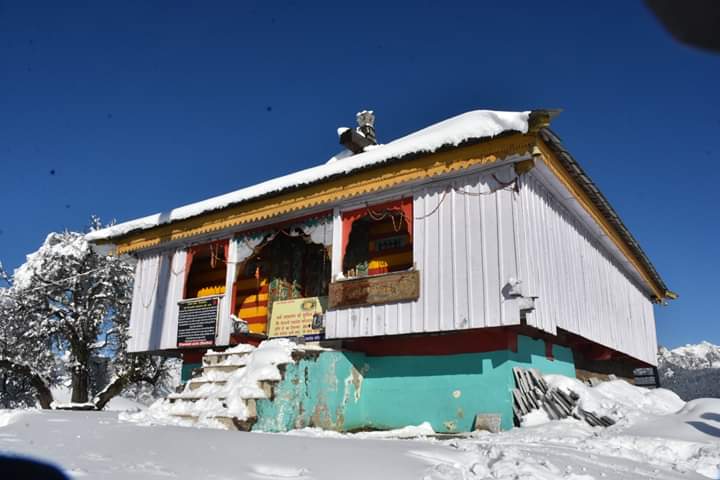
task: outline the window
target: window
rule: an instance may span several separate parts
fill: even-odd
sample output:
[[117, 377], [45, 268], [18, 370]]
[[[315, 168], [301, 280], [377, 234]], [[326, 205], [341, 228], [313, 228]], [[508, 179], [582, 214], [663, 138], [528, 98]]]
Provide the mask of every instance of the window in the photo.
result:
[[186, 260], [186, 267], [187, 277], [184, 296], [185, 299], [224, 294], [225, 289], [228, 247], [228, 240], [224, 240], [189, 248]]
[[342, 265], [343, 275], [348, 278], [362, 277], [407, 270], [413, 268], [412, 223], [412, 199], [404, 199], [385, 203], [343, 213], [343, 258]]

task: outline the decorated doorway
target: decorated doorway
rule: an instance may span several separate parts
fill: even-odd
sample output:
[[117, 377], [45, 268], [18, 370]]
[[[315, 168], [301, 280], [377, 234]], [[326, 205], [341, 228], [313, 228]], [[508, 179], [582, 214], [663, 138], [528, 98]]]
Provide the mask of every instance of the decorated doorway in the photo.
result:
[[248, 333], [259, 335], [268, 334], [268, 323], [271, 318], [275, 302], [296, 299], [326, 297], [330, 280], [331, 266], [329, 252], [331, 220], [323, 218], [300, 224], [263, 232], [259, 235], [242, 238], [248, 256], [238, 263], [238, 272], [235, 282], [234, 315], [247, 326]]

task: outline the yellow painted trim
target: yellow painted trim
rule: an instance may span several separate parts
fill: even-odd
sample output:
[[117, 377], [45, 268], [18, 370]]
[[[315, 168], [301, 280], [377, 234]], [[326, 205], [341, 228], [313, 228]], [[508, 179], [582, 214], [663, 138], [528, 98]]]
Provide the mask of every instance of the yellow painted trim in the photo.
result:
[[257, 323], [249, 324], [248, 327], [250, 333], [258, 334], [262, 334], [266, 333], [267, 327], [267, 322], [263, 323]]
[[665, 298], [665, 292], [662, 291], [653, 279], [650, 273], [639, 259], [634, 254], [628, 245], [622, 238], [619, 233], [609, 222], [591, 200], [585, 192], [570, 175], [565, 169], [553, 151], [549, 148], [545, 142], [539, 139], [538, 142], [542, 155], [543, 161], [554, 174], [595, 221], [619, 249], [633, 266], [637, 269], [658, 300]]
[[198, 290], [196, 297], [198, 298], [215, 295], [223, 295], [225, 292], [225, 285], [217, 285], [215, 286], [205, 287]]
[[479, 144], [428, 155], [407, 161], [381, 165], [351, 174], [332, 179], [295, 191], [278, 194], [273, 197], [249, 202], [217, 211], [110, 240], [117, 245], [116, 250], [119, 254], [155, 247], [169, 241], [184, 239], [235, 227], [285, 214], [320, 206], [397, 186], [406, 183], [436, 176], [480, 165], [490, 164], [513, 154], [522, 154], [530, 151], [535, 142], [534, 135], [517, 135], [498, 138]]

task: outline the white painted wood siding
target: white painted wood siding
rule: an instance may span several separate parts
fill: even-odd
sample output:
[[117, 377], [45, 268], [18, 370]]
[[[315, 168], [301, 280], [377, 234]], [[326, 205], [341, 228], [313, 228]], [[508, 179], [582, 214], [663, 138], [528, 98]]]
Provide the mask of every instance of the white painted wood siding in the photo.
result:
[[535, 310], [528, 318], [528, 324], [552, 333], [561, 328], [655, 365], [657, 347], [653, 306], [646, 292], [641, 288], [625, 266], [599, 241], [601, 237], [576, 215], [569, 210], [532, 171], [521, 178], [521, 188], [518, 196], [519, 210], [517, 229], [520, 248], [520, 278], [524, 281], [525, 295], [536, 296]]
[[[504, 183], [514, 178], [513, 167], [507, 166], [490, 172], [478, 173], [416, 188], [413, 192], [414, 208], [413, 257], [421, 276], [420, 297], [417, 301], [333, 310], [326, 313], [326, 334], [328, 338], [340, 338], [445, 331], [519, 324], [519, 311], [514, 300], [503, 299], [502, 289], [509, 279], [518, 277], [515, 234], [516, 212], [515, 193], [500, 186], [491, 173]], [[337, 238], [341, 224], [338, 211], [335, 222]], [[334, 252], [333, 259], [339, 266], [339, 249]]]
[[[627, 261], [609, 242], [597, 225], [579, 209], [569, 193], [540, 166], [519, 178], [519, 192], [501, 186], [515, 177], [512, 165], [435, 181], [396, 193], [413, 196], [413, 252], [415, 265], [420, 273], [420, 297], [417, 301], [333, 310], [326, 313], [326, 336], [330, 339], [447, 331], [520, 324], [519, 302], [503, 295], [503, 288], [513, 279], [520, 279], [522, 295], [536, 297], [535, 310], [527, 318], [528, 324], [553, 334], [560, 328], [652, 364], [656, 361], [656, 338], [653, 306], [637, 275]], [[183, 249], [149, 255], [138, 263], [130, 326], [131, 330], [130, 351], [149, 351], [175, 348], [177, 324], [177, 303], [182, 291], [182, 281], [170, 274], [182, 272], [184, 264]], [[337, 274], [341, 267], [342, 211], [358, 208], [358, 203], [334, 208], [332, 271]], [[228, 342], [230, 324], [220, 324], [218, 344]], [[387, 192], [379, 201], [391, 200], [391, 192]]]
[[[414, 221], [413, 248], [414, 260], [421, 275], [421, 292], [418, 301], [332, 310], [326, 313], [326, 338], [343, 338], [446, 331], [520, 324], [519, 309], [514, 300], [505, 298], [501, 290], [513, 278], [521, 280], [522, 295], [537, 297], [534, 312], [528, 316], [528, 324], [553, 334], [560, 328], [650, 363], [655, 363], [656, 339], [653, 306], [646, 291], [639, 285], [625, 259], [605, 246], [599, 227], [566, 208], [569, 196], [559, 198], [548, 189], [534, 170], [519, 179], [519, 193], [504, 189], [480, 195], [499, 188], [491, 173], [504, 182], [513, 177], [512, 167], [499, 169], [414, 188]], [[335, 215], [335, 238], [339, 242], [341, 220], [339, 209]], [[334, 272], [339, 270], [339, 248], [333, 252]]]
[[133, 296], [129, 326], [128, 352], [143, 352], [176, 349], [178, 318], [178, 301], [182, 299], [185, 277], [186, 250], [181, 249], [141, 256], [136, 265]]

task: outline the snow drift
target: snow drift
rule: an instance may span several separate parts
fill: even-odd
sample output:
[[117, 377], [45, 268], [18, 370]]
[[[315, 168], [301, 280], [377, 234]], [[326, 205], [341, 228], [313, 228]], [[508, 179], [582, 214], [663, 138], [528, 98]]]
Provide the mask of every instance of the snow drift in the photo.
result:
[[[209, 429], [181, 429], [164, 426], [139, 426], [120, 421], [111, 412], [0, 411], [0, 447], [15, 454], [33, 455], [59, 464], [73, 477], [96, 478], [156, 478], [163, 475], [184, 478], [256, 478], [357, 479], [377, 478], [443, 480], [518, 479], [567, 480], [657, 480], [720, 478], [720, 399], [707, 399], [684, 402], [667, 390], [648, 390], [615, 380], [592, 388], [574, 379], [547, 375], [546, 381], [557, 388], [572, 389], [577, 392], [582, 406], [615, 415], [619, 422], [608, 428], [593, 427], [571, 418], [495, 434], [480, 432], [466, 438], [436, 439], [428, 424], [387, 432], [344, 434], [313, 429], [294, 431], [287, 435], [230, 433]], [[399, 438], [414, 435], [419, 438], [408, 441]], [[267, 357], [280, 358], [280, 353], [272, 354], [268, 351]]]
[[550, 387], [561, 389], [567, 393], [571, 391], [579, 395], [578, 408], [592, 413], [597, 416], [607, 416], [616, 422], [626, 426], [648, 414], [653, 415], [666, 415], [674, 413], [681, 409], [685, 403], [677, 394], [665, 389], [648, 389], [634, 386], [623, 380], [614, 380], [601, 383], [593, 388], [578, 380], [560, 375], [546, 375], [544, 377]]

